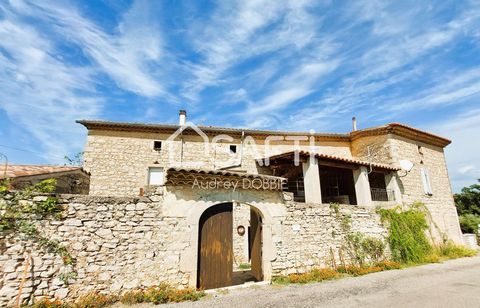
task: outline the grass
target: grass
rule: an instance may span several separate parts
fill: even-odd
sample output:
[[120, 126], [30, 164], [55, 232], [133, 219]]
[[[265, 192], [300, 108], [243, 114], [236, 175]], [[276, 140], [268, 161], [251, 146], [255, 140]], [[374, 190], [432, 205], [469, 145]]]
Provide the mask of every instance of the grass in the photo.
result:
[[251, 267], [251, 265], [247, 263], [243, 263], [239, 265], [238, 268], [241, 269], [250, 269]]

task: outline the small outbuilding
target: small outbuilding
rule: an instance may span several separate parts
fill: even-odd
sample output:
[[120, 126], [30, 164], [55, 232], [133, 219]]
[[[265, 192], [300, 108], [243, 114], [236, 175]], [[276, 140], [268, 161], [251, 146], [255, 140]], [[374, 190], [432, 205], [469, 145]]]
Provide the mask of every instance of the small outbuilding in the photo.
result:
[[30, 186], [47, 179], [55, 179], [57, 182], [55, 192], [57, 193], [80, 194], [89, 194], [90, 176], [82, 167], [74, 166], [63, 166], [41, 165], [8, 165], [0, 169], [0, 179], [6, 178], [10, 180], [10, 184], [12, 188], [18, 190]]

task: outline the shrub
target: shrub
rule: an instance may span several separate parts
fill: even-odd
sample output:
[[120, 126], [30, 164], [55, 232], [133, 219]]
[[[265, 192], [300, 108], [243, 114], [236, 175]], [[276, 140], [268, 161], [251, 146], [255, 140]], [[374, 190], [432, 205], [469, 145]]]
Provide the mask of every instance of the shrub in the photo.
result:
[[160, 284], [159, 286], [153, 287], [148, 288], [144, 293], [144, 302], [150, 302], [154, 304], [158, 304], [170, 302], [192, 301], [196, 301], [205, 295], [205, 293], [192, 288], [181, 289], [176, 289], [166, 284]]
[[383, 221], [389, 222], [389, 233], [388, 240], [392, 253], [393, 259], [398, 262], [405, 263], [420, 263], [425, 262], [425, 258], [432, 252], [432, 247], [427, 238], [425, 233], [428, 228], [424, 205], [420, 203], [415, 203], [410, 209], [403, 211], [398, 207], [391, 209], [380, 209], [379, 212]]
[[48, 298], [44, 298], [39, 301], [33, 304], [32, 307], [35, 308], [69, 308], [72, 306], [68, 304], [59, 300], [52, 300]]
[[119, 299], [122, 304], [131, 305], [139, 303], [142, 303], [146, 301], [145, 294], [143, 290], [135, 290], [133, 291], [129, 291], [123, 294]]
[[251, 265], [247, 263], [243, 263], [239, 265], [239, 269], [250, 269], [251, 267]]
[[477, 251], [468, 248], [464, 246], [457, 245], [450, 241], [446, 243], [441, 245], [440, 245], [435, 248], [437, 254], [441, 257], [448, 258], [446, 259], [451, 259], [465, 257], [471, 257], [476, 255]]
[[385, 269], [379, 266], [354, 266], [348, 265], [350, 266], [341, 266], [337, 268], [338, 272], [347, 274], [355, 276], [359, 276], [364, 275], [375, 272], [379, 272], [384, 270]]
[[480, 216], [479, 216], [472, 214], [466, 214], [459, 216], [460, 225], [463, 233], [473, 233], [479, 236], [478, 231], [478, 226], [480, 223]]
[[366, 237], [360, 242], [363, 252], [369, 257], [372, 262], [378, 262], [384, 257], [384, 253], [386, 245], [381, 239], [379, 239], [371, 237]]
[[384, 260], [384, 261], [379, 262], [375, 265], [382, 268], [385, 270], [401, 269], [401, 264], [397, 262], [393, 261]]
[[100, 308], [109, 306], [113, 304], [118, 301], [118, 297], [114, 295], [109, 295], [101, 294], [97, 292], [93, 292], [82, 296], [76, 301], [75, 306], [77, 308]]
[[313, 282], [320, 282], [326, 280], [334, 279], [340, 277], [337, 271], [330, 269], [322, 268], [320, 269], [314, 269], [310, 272], [298, 274], [291, 274], [287, 276], [278, 276], [273, 278], [271, 282], [278, 284], [298, 283], [303, 284]]

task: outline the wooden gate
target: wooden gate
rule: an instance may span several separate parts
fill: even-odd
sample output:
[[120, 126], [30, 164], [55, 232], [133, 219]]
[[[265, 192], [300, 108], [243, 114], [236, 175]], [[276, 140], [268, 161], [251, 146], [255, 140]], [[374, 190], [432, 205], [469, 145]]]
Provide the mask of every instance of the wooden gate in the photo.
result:
[[232, 281], [233, 263], [233, 246], [232, 231], [233, 227], [232, 214], [232, 203], [227, 203], [214, 206], [206, 210], [202, 215], [199, 222], [198, 265], [197, 285], [199, 288], [208, 289], [223, 287], [231, 285]]
[[251, 274], [255, 277], [256, 281], [263, 281], [262, 260], [262, 225], [261, 218], [252, 208], [250, 211], [250, 226], [251, 238], [250, 236], [251, 244], [250, 243], [251, 251]]

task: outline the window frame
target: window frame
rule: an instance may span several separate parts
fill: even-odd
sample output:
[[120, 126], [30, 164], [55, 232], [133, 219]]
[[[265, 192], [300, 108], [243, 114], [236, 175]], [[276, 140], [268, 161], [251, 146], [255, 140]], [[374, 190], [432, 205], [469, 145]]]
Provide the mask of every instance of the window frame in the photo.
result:
[[[165, 171], [163, 167], [154, 166], [156, 167], [151, 166], [153, 167], [148, 167], [147, 172], [147, 185], [150, 186], [164, 186], [165, 182]], [[153, 170], [156, 169], [161, 170], [161, 175], [162, 173], [161, 180], [161, 184], [152, 184], [151, 181], [151, 171]]]
[[[163, 142], [160, 140], [154, 140], [153, 143], [153, 150], [159, 152], [162, 150]], [[158, 143], [160, 143], [160, 147], [156, 147], [157, 142]]]
[[425, 167], [421, 167], [420, 170], [422, 181], [424, 191], [425, 195], [432, 196], [433, 194], [432, 186], [431, 185], [431, 181], [429, 175], [428, 169]]

